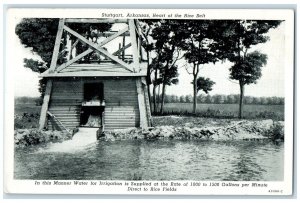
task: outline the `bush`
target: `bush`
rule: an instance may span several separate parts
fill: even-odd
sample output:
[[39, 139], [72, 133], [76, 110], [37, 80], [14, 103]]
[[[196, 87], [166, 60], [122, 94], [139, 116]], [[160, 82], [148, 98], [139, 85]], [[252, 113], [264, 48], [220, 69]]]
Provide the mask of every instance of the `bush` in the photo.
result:
[[34, 128], [32, 129], [19, 129], [14, 131], [14, 136], [15, 146], [18, 147], [24, 147], [32, 145], [36, 145], [41, 143], [54, 142], [59, 142], [65, 140], [73, 138], [70, 134], [65, 131], [47, 131], [39, 130]]
[[269, 138], [274, 141], [278, 141], [279, 140], [283, 141], [284, 139], [284, 126], [279, 122], [274, 122], [272, 126], [267, 130], [265, 132], [265, 136]]
[[257, 113], [255, 117], [258, 118], [267, 119], [280, 120], [284, 120], [284, 114], [283, 114], [276, 112], [266, 111], [261, 112]]
[[35, 113], [27, 114], [29, 113], [24, 113], [21, 115], [15, 114], [14, 119], [14, 128], [17, 129], [35, 128], [39, 127], [38, 126], [39, 118], [39, 114]]

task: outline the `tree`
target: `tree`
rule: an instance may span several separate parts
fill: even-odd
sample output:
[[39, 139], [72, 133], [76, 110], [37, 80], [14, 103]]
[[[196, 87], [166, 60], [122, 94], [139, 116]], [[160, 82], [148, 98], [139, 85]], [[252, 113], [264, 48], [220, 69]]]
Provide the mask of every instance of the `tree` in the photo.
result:
[[274, 105], [278, 105], [280, 101], [280, 98], [278, 97], [274, 97], [276, 96], [272, 97], [272, 104]]
[[[163, 68], [161, 68], [162, 64], [160, 62], [160, 56], [158, 51], [158, 55], [153, 59], [148, 68], [148, 69], [152, 70], [150, 72], [150, 74], [154, 72], [154, 76], [151, 82], [153, 86], [152, 93], [153, 97], [152, 95], [153, 112], [156, 113], [157, 111], [157, 101], [159, 101], [159, 99], [157, 99], [157, 93], [156, 88], [162, 83], [162, 79], [159, 76], [159, 70]], [[158, 96], [159, 98], [159, 95]]]
[[186, 97], [182, 95], [182, 96], [179, 97], [179, 102], [181, 103], [185, 103], [186, 101]]
[[177, 103], [178, 101], [178, 96], [176, 95], [171, 95], [170, 98], [170, 103]]
[[205, 95], [203, 94], [201, 94], [197, 96], [197, 103], [205, 103]]
[[[147, 63], [147, 74], [146, 79], [149, 98], [151, 98], [149, 102], [153, 101], [153, 108], [155, 108], [155, 109], [152, 109], [152, 105], [150, 105], [150, 108], [151, 112], [156, 112], [156, 101], [155, 89], [155, 87], [153, 91], [154, 93], [152, 97], [150, 95], [150, 86], [152, 83], [151, 74], [153, 70], [151, 67], [151, 64], [152, 61], [150, 61], [152, 57], [150, 57], [151, 52], [155, 49], [154, 43], [151, 43], [150, 34], [153, 29], [155, 26], [155, 24], [160, 20], [158, 19], [139, 19], [138, 24], [141, 29], [141, 33], [143, 37], [139, 39], [142, 39], [141, 44], [144, 49], [146, 53]], [[154, 66], [152, 66], [152, 67], [156, 67]], [[154, 83], [153, 86], [154, 88]]]
[[267, 105], [268, 103], [267, 97], [261, 97], [261, 104], [263, 105]]
[[261, 67], [267, 64], [267, 55], [259, 53], [260, 52], [256, 51], [255, 52], [247, 54], [246, 54], [241, 58], [239, 62], [235, 63], [230, 69], [230, 79], [234, 79], [239, 81], [240, 89], [239, 111], [239, 118], [242, 118], [243, 103], [244, 95], [244, 89], [245, 85], [248, 85], [256, 82], [261, 76]]
[[230, 78], [238, 81], [240, 88], [239, 111], [239, 118], [242, 118], [243, 105], [244, 91], [245, 86], [256, 82], [261, 76], [261, 67], [266, 64], [267, 60], [267, 56], [263, 54], [256, 51], [249, 53], [248, 52], [253, 46], [258, 44], [267, 42], [269, 39], [269, 37], [265, 35], [270, 29], [275, 28], [281, 23], [281, 21], [271, 20], [273, 21], [257, 20], [235, 20], [233, 21], [228, 21], [227, 31], [225, 31], [224, 40], [228, 49], [227, 57], [229, 61], [233, 62], [234, 65], [230, 68]]
[[[165, 98], [166, 86], [170, 86], [170, 85], [178, 83], [178, 74], [176, 62], [178, 61], [179, 57], [178, 41], [173, 33], [177, 24], [177, 21], [167, 20], [161, 20], [151, 24], [152, 25], [152, 29], [149, 35], [153, 41], [150, 49], [155, 57], [154, 58], [149, 66], [150, 70], [150, 73], [154, 71], [154, 77], [152, 82], [153, 86], [153, 95], [156, 95], [156, 90], [157, 86], [162, 85], [162, 90], [160, 102], [161, 102], [160, 114], [163, 114], [164, 103]], [[154, 112], [157, 112], [156, 96], [153, 96], [153, 102]]]
[[[27, 48], [31, 48], [32, 53], [37, 55], [41, 57], [41, 61], [39, 60], [28, 59], [24, 59], [24, 66], [30, 69], [35, 72], [42, 73], [50, 67], [51, 60], [54, 46], [57, 32], [59, 19], [55, 18], [25, 18], [15, 27], [15, 32], [26, 49]], [[97, 38], [99, 33], [109, 30], [111, 28], [111, 24], [102, 23], [98, 24], [88, 23], [82, 24], [71, 23], [67, 25], [80, 34], [81, 34], [90, 40], [91, 39], [96, 42], [95, 38]], [[58, 64], [65, 63], [68, 52], [62, 52], [65, 48], [66, 42], [66, 32], [64, 32], [64, 40], [61, 41], [61, 52], [58, 59]], [[41, 79], [40, 84], [39, 91], [41, 92], [41, 96], [43, 96], [45, 84], [45, 80]], [[82, 50], [86, 45], [78, 43], [76, 47], [78, 50]], [[71, 35], [69, 35], [71, 40], [76, 39]]]
[[253, 104], [253, 97], [249, 96], [245, 96], [244, 101], [245, 104]]
[[161, 105], [160, 114], [163, 114], [163, 110], [165, 99], [166, 86], [169, 86], [173, 84], [177, 84], [178, 82], [178, 67], [174, 64], [177, 62], [178, 58], [178, 55], [176, 58], [176, 56], [174, 57], [175, 48], [170, 48], [172, 49], [167, 48], [165, 61], [165, 65], [164, 65], [162, 70], [161, 71], [162, 84], [162, 88]]
[[285, 98], [279, 98], [279, 103], [280, 105], [284, 105], [285, 103]]
[[210, 104], [214, 102], [212, 96], [208, 94], [205, 99], [205, 103]]
[[231, 94], [227, 96], [227, 103], [231, 104], [235, 104], [237, 101], [234, 95]]
[[261, 104], [261, 98], [259, 97], [254, 97], [253, 100], [253, 104]]
[[[21, 43], [27, 48], [31, 48], [32, 53], [39, 55], [41, 57], [42, 61], [24, 58], [24, 66], [31, 69], [32, 71], [40, 73], [44, 72], [45, 70], [49, 68], [57, 31], [58, 23], [58, 19], [45, 19], [25, 18], [17, 25], [15, 29], [15, 33], [17, 34], [20, 39]], [[41, 93], [42, 98], [45, 87], [45, 80], [41, 79], [39, 82], [39, 90]]]
[[171, 101], [171, 96], [169, 95], [165, 95], [165, 101], [166, 103], [170, 103]]
[[200, 70], [200, 66], [211, 63], [215, 63], [220, 60], [227, 56], [223, 40], [224, 38], [220, 36], [226, 28], [226, 24], [222, 21], [218, 20], [204, 20], [198, 21], [193, 20], [189, 21], [184, 21], [180, 24], [182, 27], [181, 31], [183, 32], [182, 37], [183, 38], [181, 46], [184, 51], [185, 51], [184, 56], [187, 61], [187, 65], [186, 68], [187, 72], [193, 76], [192, 82], [193, 86], [193, 113], [196, 113], [197, 103], [197, 95], [198, 87], [197, 80]]
[[186, 95], [185, 98], [185, 102], [188, 103], [192, 103], [193, 99], [192, 95]]
[[201, 90], [207, 94], [208, 94], [208, 92], [212, 90], [212, 86], [216, 83], [208, 78], [200, 77], [198, 77], [197, 80], [197, 92], [199, 92]]
[[224, 96], [225, 95], [221, 95], [217, 94], [212, 96], [215, 104], [220, 104], [224, 103], [224, 99], [225, 101]]

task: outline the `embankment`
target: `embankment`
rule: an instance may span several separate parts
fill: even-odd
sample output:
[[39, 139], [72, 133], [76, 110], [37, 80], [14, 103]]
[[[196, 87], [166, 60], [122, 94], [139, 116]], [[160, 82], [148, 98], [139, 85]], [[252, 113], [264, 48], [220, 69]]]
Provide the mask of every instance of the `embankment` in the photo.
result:
[[110, 141], [132, 139], [191, 139], [214, 140], [254, 140], [269, 139], [279, 141], [284, 141], [284, 123], [280, 121], [275, 123], [273, 120], [266, 120], [254, 121], [244, 120], [242, 121], [232, 121], [227, 124], [223, 126], [196, 126], [189, 123], [183, 126], [175, 126], [171, 125], [161, 126], [157, 126], [151, 129], [145, 130], [140, 129], [136, 128], [132, 128], [124, 130], [115, 130], [110, 132], [106, 132], [104, 136], [101, 139]]
[[[222, 124], [210, 122], [211, 125], [196, 125], [193, 123], [186, 123], [183, 125], [167, 125], [157, 126], [147, 129], [135, 128], [131, 128], [106, 132], [100, 137], [100, 140], [105, 141], [125, 140], [136, 139], [189, 139], [212, 140], [255, 140], [270, 139], [274, 141], [284, 141], [284, 122], [280, 121], [267, 120], [251, 121], [253, 120], [231, 121], [227, 120], [226, 122], [222, 121]], [[41, 131], [34, 128], [32, 129], [21, 129], [15, 130], [14, 138], [16, 147], [22, 147], [50, 142], [63, 142], [61, 141], [72, 139], [72, 135], [65, 131]]]
[[35, 128], [31, 128], [33, 129], [18, 129], [14, 131], [14, 138], [15, 146], [18, 147], [24, 147], [32, 145], [41, 144], [39, 143], [57, 142], [61, 142], [65, 140], [71, 139], [72, 137], [68, 132], [64, 131], [49, 131], [39, 130]]

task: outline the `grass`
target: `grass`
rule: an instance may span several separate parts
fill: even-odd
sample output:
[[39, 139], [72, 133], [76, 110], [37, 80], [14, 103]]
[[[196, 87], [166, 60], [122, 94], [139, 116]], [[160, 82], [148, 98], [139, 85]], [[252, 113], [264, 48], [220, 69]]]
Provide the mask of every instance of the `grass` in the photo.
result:
[[33, 104], [15, 104], [15, 109], [14, 107], [15, 113], [14, 111], [15, 116], [16, 114], [19, 115], [23, 115], [25, 113], [29, 114], [40, 114], [41, 106], [36, 106], [36, 105], [32, 103]]
[[[236, 119], [238, 115], [238, 104], [197, 104], [197, 110], [196, 117], [199, 117], [206, 118], [195, 121], [198, 124], [205, 124], [209, 120], [214, 120], [222, 118], [229, 119]], [[34, 128], [38, 126], [39, 114], [40, 114], [41, 106], [37, 106], [34, 104], [15, 104], [15, 129], [26, 128]], [[244, 119], [263, 119], [284, 120], [284, 105], [244, 105]], [[164, 110], [164, 115], [171, 115], [190, 116], [195, 117], [192, 113], [192, 103], [166, 103]], [[165, 118], [155, 120], [154, 125], [164, 125], [170, 122], [166, 120], [168, 120], [165, 116]], [[180, 123], [185, 123], [190, 121], [179, 120]]]
[[[284, 105], [244, 105], [243, 116], [247, 119], [254, 119], [258, 118], [261, 119], [265, 119], [284, 120]], [[198, 104], [197, 107], [196, 116], [202, 117], [219, 118], [238, 118], [238, 104]], [[166, 103], [164, 109], [164, 115], [193, 115], [192, 113], [193, 103]]]
[[231, 123], [231, 121], [235, 120], [239, 120], [237, 119], [227, 119], [213, 118], [209, 118], [190, 116], [154, 116], [152, 117], [153, 127], [163, 126], [167, 126], [171, 125], [172, 126], [183, 127], [189, 124], [189, 126], [206, 126], [206, 127], [210, 126], [219, 127], [227, 125]]
[[37, 128], [38, 126], [39, 118], [40, 114], [41, 106], [37, 106], [34, 104], [15, 104], [14, 121], [14, 128], [16, 129]]

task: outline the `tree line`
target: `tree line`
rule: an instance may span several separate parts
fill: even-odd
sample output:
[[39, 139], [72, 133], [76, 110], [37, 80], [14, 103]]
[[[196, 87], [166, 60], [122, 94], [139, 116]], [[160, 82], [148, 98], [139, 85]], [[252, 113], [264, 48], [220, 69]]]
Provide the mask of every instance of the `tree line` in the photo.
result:
[[[200, 104], [238, 104], [239, 102], [240, 96], [237, 94], [224, 95], [220, 94], [211, 95], [209, 94], [199, 94], [201, 95], [197, 95], [197, 103]], [[245, 96], [244, 99], [244, 104], [251, 105], [284, 105], [285, 101], [283, 97], [275, 97], [277, 96], [269, 97], [261, 97]], [[167, 103], [193, 103], [193, 97], [190, 93], [189, 95], [180, 95], [182, 96], [174, 95], [165, 95], [164, 102]], [[159, 103], [163, 101], [161, 96], [157, 96], [157, 101], [158, 99]], [[153, 99], [152, 96], [151, 99]]]
[[[238, 104], [239, 102], [239, 95], [237, 94], [224, 95], [220, 94], [211, 95], [209, 94], [199, 94], [201, 95], [197, 95], [197, 103], [206, 104]], [[284, 101], [285, 101], [283, 97], [275, 97], [277, 96], [269, 97], [261, 97], [245, 96], [244, 101], [245, 104], [250, 105], [284, 105]], [[191, 94], [187, 95], [183, 95], [179, 96], [174, 94], [170, 95], [166, 94], [164, 99], [165, 103], [193, 103], [193, 97]], [[42, 105], [42, 101], [41, 98], [37, 97], [30, 97], [25, 96], [21, 97], [16, 97], [15, 100], [15, 104], [31, 104]], [[157, 95], [157, 100], [160, 104], [162, 101], [162, 97]], [[153, 97], [151, 96], [150, 100], [153, 100]]]
[[33, 97], [24, 96], [20, 97], [15, 97], [14, 100], [15, 104], [35, 104], [39, 105], [40, 103], [40, 98], [38, 97]]

